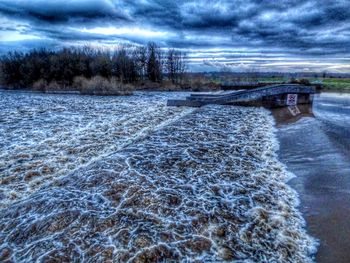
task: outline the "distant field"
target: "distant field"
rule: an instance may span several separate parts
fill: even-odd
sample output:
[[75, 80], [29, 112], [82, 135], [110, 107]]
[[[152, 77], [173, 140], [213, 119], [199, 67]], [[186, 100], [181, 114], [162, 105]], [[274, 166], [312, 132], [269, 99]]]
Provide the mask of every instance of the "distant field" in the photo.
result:
[[[341, 90], [349, 90], [350, 92], [350, 78], [306, 78], [311, 82], [320, 82], [324, 84], [324, 88], [328, 89]], [[290, 80], [288, 78], [280, 77], [268, 77], [264, 78], [259, 78], [259, 82], [286, 82]]]
[[350, 91], [350, 78], [328, 78], [323, 80], [323, 84], [325, 85], [325, 88], [333, 89], [337, 89], [346, 90]]

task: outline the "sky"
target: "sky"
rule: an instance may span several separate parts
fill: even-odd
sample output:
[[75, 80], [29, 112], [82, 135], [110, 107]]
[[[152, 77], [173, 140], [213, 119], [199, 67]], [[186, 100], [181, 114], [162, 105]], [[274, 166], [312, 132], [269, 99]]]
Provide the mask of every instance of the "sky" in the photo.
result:
[[199, 1], [165, 0], [0, 0], [0, 53], [16, 50], [24, 51], [42, 47], [55, 49], [65, 46], [88, 45], [107, 48], [114, 48], [123, 43], [146, 44], [151, 41], [158, 43], [162, 48], [177, 48], [186, 52], [189, 59], [189, 70], [194, 71], [205, 71], [228, 70], [236, 72], [249, 71], [261, 71], [295, 72], [297, 71], [350, 73], [350, 0], [215, 0]]

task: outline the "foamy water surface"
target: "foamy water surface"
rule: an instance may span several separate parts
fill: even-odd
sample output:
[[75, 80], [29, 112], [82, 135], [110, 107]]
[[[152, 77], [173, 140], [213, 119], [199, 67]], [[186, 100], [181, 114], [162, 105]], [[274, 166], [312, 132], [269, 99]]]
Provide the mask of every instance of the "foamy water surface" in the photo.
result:
[[128, 144], [142, 136], [189, 111], [189, 109], [171, 108], [166, 107], [164, 103], [164, 95], [159, 94], [128, 97], [99, 97], [63, 95], [49, 95], [14, 93], [6, 92], [0, 94], [0, 104], [2, 108], [0, 114], [0, 208], [26, 196], [43, 185], [81, 166], [85, 166], [96, 158], [109, 154]]
[[166, 108], [165, 103], [168, 94], [139, 94], [128, 98], [14, 94], [1, 93], [0, 98], [5, 110], [0, 113], [1, 159], [1, 199], [3, 208], [0, 212], [0, 260], [9, 259], [14, 261], [109, 262], [214, 262], [223, 261], [246, 262], [310, 262], [315, 251], [315, 241], [305, 233], [303, 219], [297, 209], [298, 201], [296, 194], [285, 182], [289, 175], [277, 159], [276, 152], [278, 146], [275, 140], [272, 116], [264, 109], [227, 106], [208, 106], [197, 110], [182, 108]]

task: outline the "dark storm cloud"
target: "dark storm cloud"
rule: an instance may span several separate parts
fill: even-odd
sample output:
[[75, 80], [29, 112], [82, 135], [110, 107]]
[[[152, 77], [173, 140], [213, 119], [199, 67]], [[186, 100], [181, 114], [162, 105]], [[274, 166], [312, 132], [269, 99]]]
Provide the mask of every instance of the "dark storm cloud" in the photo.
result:
[[93, 20], [105, 19], [128, 20], [127, 16], [123, 11], [116, 8], [114, 4], [109, 1], [94, 1], [90, 0], [86, 1], [81, 0], [67, 1], [46, 0], [22, 1], [14, 0], [16, 1], [0, 1], [0, 12], [6, 16], [11, 16], [35, 22], [54, 23], [61, 23], [73, 21], [86, 22]]
[[[349, 57], [350, 51], [350, 2], [346, 0], [282, 0], [278, 1], [262, 0], [209, 0], [205, 1], [163, 0], [103, 0], [99, 1], [89, 0], [52, 1], [44, 0], [21, 1], [17, 0], [0, 0], [0, 14], [5, 19], [0, 26], [1, 41], [11, 40], [11, 32], [16, 31], [20, 34], [13, 37], [34, 36], [63, 44], [78, 41], [96, 41], [108, 43], [116, 43], [120, 41], [126, 41], [143, 44], [149, 41], [156, 41], [165, 47], [170, 46], [189, 50], [193, 53], [199, 52], [199, 56], [205, 60], [205, 51], [214, 50], [213, 55], [221, 56], [221, 50], [236, 50], [242, 52], [246, 50], [258, 51], [265, 55], [276, 53], [287, 62], [289, 58], [298, 57], [312, 62], [316, 58], [328, 59], [333, 63], [337, 63], [327, 57]], [[252, 60], [259, 64], [264, 63], [248, 54]], [[230, 57], [217, 57], [220, 62], [225, 58], [229, 64]], [[269, 65], [274, 62], [266, 59], [265, 63]], [[247, 56], [242, 56], [241, 61]]]

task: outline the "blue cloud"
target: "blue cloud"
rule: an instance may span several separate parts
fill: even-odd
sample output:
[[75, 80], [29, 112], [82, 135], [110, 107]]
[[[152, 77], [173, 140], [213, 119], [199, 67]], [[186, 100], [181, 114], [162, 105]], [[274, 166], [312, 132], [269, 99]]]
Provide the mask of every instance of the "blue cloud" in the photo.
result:
[[[296, 58], [309, 66], [310, 61], [315, 63], [320, 60], [330, 62], [324, 67], [345, 63], [343, 58], [349, 58], [350, 50], [350, 1], [338, 0], [283, 0], [279, 1], [243, 0], [209, 0], [205, 1], [163, 0], [103, 0], [99, 1], [89, 0], [53, 1], [43, 0], [22, 1], [18, 0], [0, 0], [0, 14], [3, 18], [0, 28], [0, 37], [3, 44], [2, 51], [9, 45], [4, 43], [14, 41], [23, 41], [19, 36], [23, 36], [27, 42], [30, 37], [41, 39], [40, 43], [56, 43], [60, 45], [70, 45], [75, 42], [95, 42], [109, 44], [115, 44], [119, 42], [127, 42], [143, 44], [149, 41], [156, 41], [164, 47], [172, 47], [185, 49], [194, 54], [200, 50], [215, 50], [218, 61], [222, 63], [231, 64], [230, 59], [221, 55], [223, 50], [259, 52], [268, 57], [277, 50], [280, 58], [286, 60]], [[241, 58], [235, 58], [240, 66], [248, 58], [244, 56], [245, 60]], [[270, 66], [274, 62], [266, 59], [265, 64]], [[264, 61], [259, 59], [256, 63], [259, 67]], [[213, 57], [202, 57], [205, 60]], [[108, 29], [112, 33], [105, 33]], [[305, 68], [303, 64], [299, 68]]]

